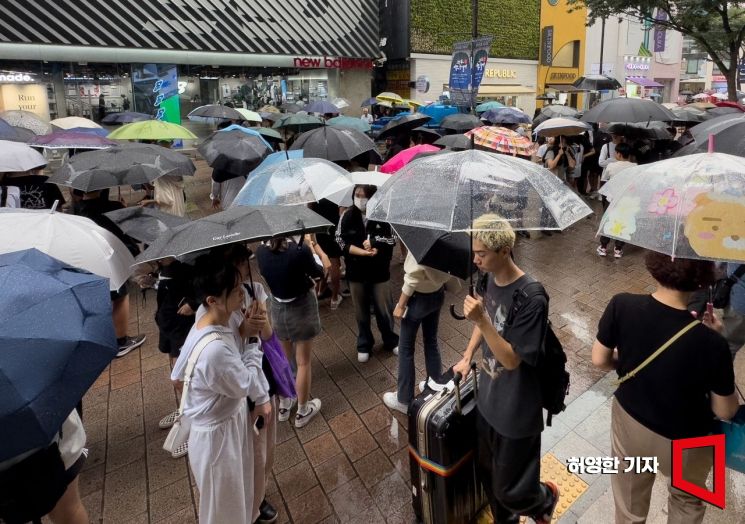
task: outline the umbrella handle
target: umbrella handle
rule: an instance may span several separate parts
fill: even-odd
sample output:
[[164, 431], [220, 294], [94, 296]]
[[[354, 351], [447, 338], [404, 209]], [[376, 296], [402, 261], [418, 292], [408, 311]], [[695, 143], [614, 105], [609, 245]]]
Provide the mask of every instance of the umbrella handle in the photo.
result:
[[451, 316], [457, 320], [464, 320], [467, 318], [463, 315], [459, 315], [461, 314], [456, 313], [455, 304], [451, 304], [449, 309]]

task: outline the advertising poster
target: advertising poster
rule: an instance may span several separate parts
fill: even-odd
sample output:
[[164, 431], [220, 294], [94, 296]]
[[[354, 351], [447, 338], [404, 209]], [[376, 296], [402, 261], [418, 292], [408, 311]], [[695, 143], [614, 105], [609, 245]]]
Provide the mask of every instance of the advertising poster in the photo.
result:
[[471, 53], [471, 41], [455, 42], [454, 47], [449, 82], [450, 97], [454, 104], [465, 107], [471, 105], [471, 98], [469, 88], [471, 77], [470, 57]]
[[483, 78], [487, 63], [489, 51], [493, 37], [487, 36], [473, 40], [473, 59], [474, 67], [472, 72], [471, 93], [471, 105], [474, 107], [480, 84]]
[[134, 111], [153, 115], [156, 119], [179, 124], [181, 123], [178, 89], [178, 79], [177, 66], [172, 64], [138, 64], [132, 66], [132, 74], [134, 93]]

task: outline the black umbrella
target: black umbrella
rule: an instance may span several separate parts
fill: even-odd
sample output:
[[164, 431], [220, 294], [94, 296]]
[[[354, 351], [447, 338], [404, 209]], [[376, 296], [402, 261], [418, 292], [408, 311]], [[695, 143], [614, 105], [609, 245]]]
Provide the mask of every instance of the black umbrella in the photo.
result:
[[621, 88], [622, 86], [616, 79], [603, 75], [589, 75], [580, 77], [573, 83], [573, 87], [579, 90], [597, 91], [614, 90]]
[[608, 126], [608, 132], [612, 134], [634, 139], [639, 138], [645, 138], [657, 140], [673, 140], [673, 135], [667, 129], [667, 125], [662, 122], [652, 122], [648, 123], [614, 123]]
[[660, 121], [674, 121], [676, 118], [672, 112], [660, 104], [651, 100], [621, 97], [622, 98], [614, 98], [600, 103], [585, 113], [580, 119], [585, 122], [637, 122]]
[[161, 236], [136, 258], [136, 263], [143, 263], [169, 257], [175, 257], [209, 249], [222, 245], [239, 242], [250, 242], [305, 233], [326, 232], [334, 225], [318, 214], [304, 206], [261, 205], [263, 206], [235, 206], [224, 211], [201, 218], [170, 230]]
[[471, 262], [470, 247], [471, 240], [468, 233], [461, 232], [453, 233], [430, 229], [399, 225], [393, 225], [395, 232], [419, 264], [445, 272], [464, 280], [469, 278], [469, 269], [474, 269]]
[[70, 159], [49, 178], [48, 182], [89, 192], [124, 185], [131, 185], [149, 183], [163, 175], [188, 176], [194, 175], [195, 167], [189, 158], [176, 151], [151, 144], [123, 143], [109, 148], [77, 154]]
[[237, 130], [218, 131], [214, 133], [198, 147], [198, 151], [205, 159], [209, 165], [215, 169], [237, 176], [246, 175], [260, 164], [263, 159], [272, 151], [271, 146], [260, 136]]
[[678, 107], [671, 109], [676, 118], [675, 122], [688, 123], [699, 123], [711, 118], [711, 116], [704, 111], [689, 107]]
[[279, 108], [287, 113], [296, 113], [304, 110], [304, 105], [297, 103], [286, 102], [279, 106]]
[[215, 104], [210, 104], [208, 105], [200, 106], [191, 111], [188, 115], [189, 118], [193, 117], [222, 119], [239, 121], [244, 120], [244, 116], [233, 108], [227, 106]]
[[352, 129], [324, 126], [317, 129], [300, 134], [289, 149], [294, 150], [303, 150], [305, 157], [322, 158], [331, 161], [346, 161], [376, 148], [375, 143], [365, 134]]
[[721, 106], [708, 109], [706, 113], [712, 117], [716, 117], [721, 116], [734, 114], [735, 115], [740, 115], [740, 116], [744, 114], [742, 110], [735, 107], [727, 106]]
[[442, 146], [448, 149], [456, 151], [471, 149], [471, 139], [463, 134], [454, 134], [452, 135], [446, 135], [435, 141], [432, 145]]
[[574, 108], [562, 105], [549, 105], [542, 108], [540, 113], [532, 122], [533, 127], [538, 125], [549, 119], [554, 118], [566, 117], [571, 118], [578, 118], [578, 111]]
[[442, 119], [440, 127], [462, 133], [483, 125], [481, 121], [477, 116], [469, 114], [451, 114]]
[[121, 228], [124, 233], [137, 240], [147, 244], [154, 242], [157, 238], [170, 229], [175, 228], [189, 222], [188, 218], [181, 217], [164, 212], [154, 208], [134, 206], [112, 211], [105, 214]]
[[153, 116], [148, 114], [136, 112], [124, 111], [125, 112], [112, 113], [105, 116], [101, 121], [103, 124], [122, 124], [140, 121], [153, 119]]
[[696, 145], [695, 152], [706, 152], [708, 149], [708, 139], [709, 135], [714, 135], [714, 149], [716, 152], [727, 153], [740, 156], [745, 156], [745, 114], [740, 113], [716, 117], [695, 126], [691, 128], [691, 133], [694, 139]]
[[395, 118], [387, 123], [381, 130], [377, 137], [379, 139], [383, 139], [389, 136], [394, 136], [400, 133], [409, 132], [431, 120], [430, 116], [419, 113], [413, 113], [411, 114], [405, 114]]
[[285, 114], [271, 126], [275, 129], [288, 128], [286, 127], [295, 128], [299, 131], [308, 130], [325, 125], [325, 121], [321, 118], [302, 112], [301, 113], [291, 114]]

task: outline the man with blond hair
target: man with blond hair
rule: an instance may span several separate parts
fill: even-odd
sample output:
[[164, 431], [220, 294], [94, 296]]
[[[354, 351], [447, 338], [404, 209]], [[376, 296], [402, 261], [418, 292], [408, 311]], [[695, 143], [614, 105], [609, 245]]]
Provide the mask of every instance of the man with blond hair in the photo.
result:
[[540, 483], [540, 450], [543, 425], [541, 387], [537, 367], [542, 354], [548, 322], [548, 297], [540, 284], [531, 285], [539, 291], [526, 293], [526, 286], [535, 281], [515, 264], [512, 254], [515, 242], [515, 233], [507, 221], [495, 214], [486, 214], [474, 220], [472, 244], [475, 264], [485, 276], [486, 284], [479, 286], [479, 297], [466, 296], [463, 313], [475, 326], [464, 357], [453, 369], [466, 376], [477, 347], [482, 348], [477, 405], [478, 459], [478, 473], [490, 503], [495, 523], [518, 523], [521, 515], [532, 517], [539, 524], [550, 523], [559, 498], [559, 488], [552, 482]]

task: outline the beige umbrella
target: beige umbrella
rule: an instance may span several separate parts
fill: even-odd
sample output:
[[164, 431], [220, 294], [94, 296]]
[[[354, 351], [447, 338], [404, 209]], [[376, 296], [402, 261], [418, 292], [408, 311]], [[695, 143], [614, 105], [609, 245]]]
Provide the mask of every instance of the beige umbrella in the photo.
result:
[[100, 129], [103, 127], [89, 119], [75, 116], [70, 116], [53, 120], [49, 123], [58, 129], [67, 130], [77, 128], [83, 128]]

